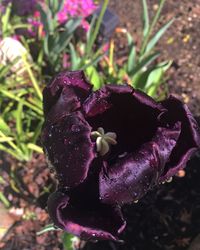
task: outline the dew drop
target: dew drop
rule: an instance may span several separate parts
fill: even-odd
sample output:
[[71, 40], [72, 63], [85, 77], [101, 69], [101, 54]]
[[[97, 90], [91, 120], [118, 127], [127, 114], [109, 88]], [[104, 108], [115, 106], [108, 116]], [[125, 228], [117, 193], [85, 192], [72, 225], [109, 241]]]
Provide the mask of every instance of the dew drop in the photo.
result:
[[73, 133], [74, 132], [80, 132], [80, 129], [78, 125], [72, 125], [71, 129]]
[[106, 193], [104, 196], [107, 200], [109, 198], [109, 194]]
[[138, 194], [139, 193], [135, 192], [132, 194], [136, 197]]
[[119, 158], [122, 158], [126, 156], [127, 154], [127, 152], [125, 152], [121, 154], [117, 157]]

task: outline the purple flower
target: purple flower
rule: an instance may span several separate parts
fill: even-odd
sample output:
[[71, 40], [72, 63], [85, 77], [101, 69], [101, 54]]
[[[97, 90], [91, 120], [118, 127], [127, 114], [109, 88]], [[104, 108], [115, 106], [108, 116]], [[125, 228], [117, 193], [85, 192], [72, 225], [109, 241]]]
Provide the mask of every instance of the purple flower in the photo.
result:
[[61, 73], [52, 80], [49, 86], [44, 89], [44, 107], [45, 121], [42, 134], [42, 141], [49, 164], [56, 172], [58, 180], [58, 190], [49, 196], [48, 207], [49, 213], [55, 225], [86, 240], [105, 239], [118, 240], [118, 235], [122, 232], [126, 225], [121, 212], [121, 205], [135, 202], [146, 194], [149, 189], [162, 182], [167, 181], [181, 169], [184, 168], [191, 155], [200, 147], [200, 133], [196, 122], [187, 107], [173, 96], [162, 102], [156, 102], [145, 94], [127, 85], [118, 85], [110, 84], [92, 93], [92, 87], [85, 77], [82, 71], [73, 72]]

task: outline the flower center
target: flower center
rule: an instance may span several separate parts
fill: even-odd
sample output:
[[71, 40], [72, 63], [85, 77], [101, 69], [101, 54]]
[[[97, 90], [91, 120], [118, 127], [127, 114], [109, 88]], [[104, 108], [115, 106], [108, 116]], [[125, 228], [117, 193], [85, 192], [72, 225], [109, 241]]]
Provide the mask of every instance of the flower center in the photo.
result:
[[92, 139], [96, 140], [96, 144], [97, 152], [99, 152], [100, 155], [103, 156], [106, 154], [107, 154], [110, 149], [110, 145], [116, 145], [117, 143], [116, 139], [117, 137], [116, 133], [112, 132], [109, 132], [105, 133], [104, 129], [101, 127], [100, 127], [96, 130], [98, 131], [93, 131], [91, 134]]

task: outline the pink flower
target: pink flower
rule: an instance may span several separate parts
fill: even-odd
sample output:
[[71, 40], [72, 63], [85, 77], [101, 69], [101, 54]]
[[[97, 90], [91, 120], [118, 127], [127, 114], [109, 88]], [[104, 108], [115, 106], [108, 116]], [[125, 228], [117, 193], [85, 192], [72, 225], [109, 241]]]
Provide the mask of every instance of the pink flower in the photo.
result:
[[95, 10], [97, 6], [94, 4], [92, 0], [69, 0], [65, 2], [62, 10], [58, 13], [57, 17], [60, 24], [61, 23], [66, 22], [68, 18], [73, 17], [83, 17], [82, 26], [85, 30], [87, 30], [89, 29], [89, 25], [87, 21], [84, 19], [88, 16]]

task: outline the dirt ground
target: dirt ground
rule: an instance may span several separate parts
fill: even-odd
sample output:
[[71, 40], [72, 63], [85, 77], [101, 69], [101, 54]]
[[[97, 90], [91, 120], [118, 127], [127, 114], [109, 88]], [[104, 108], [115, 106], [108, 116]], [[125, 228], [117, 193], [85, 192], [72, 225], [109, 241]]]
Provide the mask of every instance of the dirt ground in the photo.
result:
[[[159, 43], [159, 48], [162, 53], [162, 58], [165, 60], [173, 59], [173, 64], [171, 68], [168, 72], [168, 82], [170, 89], [170, 93], [173, 93], [181, 97], [189, 106], [196, 116], [200, 116], [200, 56], [199, 52], [200, 46], [200, 0], [195, 0], [191, 1], [185, 0], [166, 0], [159, 26], [160, 26], [175, 16], [175, 21], [163, 37]], [[136, 42], [140, 42], [141, 26], [142, 0], [125, 0], [121, 1], [117, 0], [110, 0], [110, 7], [120, 17], [120, 26], [125, 27], [131, 32]], [[149, 0], [148, 5], [150, 10], [151, 16], [153, 16], [158, 5], [159, 0]]]
[[[122, 244], [110, 242], [87, 243], [84, 250], [194, 250], [189, 248], [192, 242], [200, 233], [200, 187], [199, 183], [200, 175], [200, 156], [196, 156], [189, 163], [186, 172], [186, 176], [182, 178], [175, 177], [173, 182], [168, 184], [163, 185], [158, 189], [154, 190], [144, 197], [139, 203], [132, 206], [124, 207], [124, 213], [128, 224], [126, 229], [121, 238], [126, 243]], [[25, 220], [21, 220], [20, 216], [14, 219], [16, 222], [6, 235], [0, 244], [0, 249], [7, 250], [56, 250], [63, 249], [60, 238], [60, 233], [54, 232], [44, 234], [40, 236], [36, 236], [36, 232], [40, 231], [44, 225], [49, 223], [48, 215], [45, 209], [45, 202], [48, 195], [48, 191], [40, 194], [47, 182], [51, 191], [54, 185], [45, 162], [41, 157], [36, 156], [26, 167], [18, 166], [16, 174], [19, 180], [23, 180], [21, 184], [21, 190], [14, 191], [9, 179], [8, 170], [13, 167], [16, 163], [11, 161], [5, 166], [5, 161], [0, 163], [0, 174], [7, 182], [6, 186], [0, 185], [0, 191], [3, 191], [15, 208], [22, 208], [25, 216]], [[173, 64], [167, 75], [167, 81], [169, 85], [170, 92], [180, 96], [189, 106], [196, 116], [200, 116], [200, 57], [199, 53], [200, 45], [200, 0], [195, 0], [191, 1], [185, 0], [167, 0], [164, 9], [160, 24], [161, 25], [171, 18], [176, 16], [176, 20], [158, 45], [162, 53], [162, 59], [173, 60]], [[135, 41], [139, 43], [140, 39], [141, 19], [141, 4], [142, 0], [110, 0], [110, 7], [119, 15], [121, 27], [126, 27], [134, 37]], [[151, 16], [153, 16], [157, 7], [158, 0], [148, 0], [151, 11]], [[195, 250], [200, 249], [200, 243], [197, 243], [199, 248], [194, 248]], [[23, 196], [19, 199], [19, 193]], [[124, 50], [122, 42], [121, 49]]]

